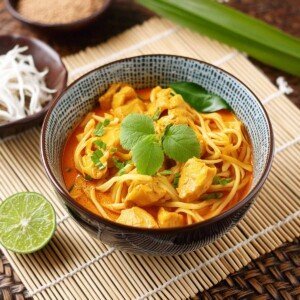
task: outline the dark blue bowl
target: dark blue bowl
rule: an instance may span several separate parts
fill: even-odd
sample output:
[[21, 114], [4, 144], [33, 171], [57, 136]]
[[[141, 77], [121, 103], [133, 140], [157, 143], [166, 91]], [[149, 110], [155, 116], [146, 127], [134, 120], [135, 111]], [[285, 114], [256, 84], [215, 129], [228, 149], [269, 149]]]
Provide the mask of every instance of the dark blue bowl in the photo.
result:
[[[146, 55], [119, 60], [98, 68], [86, 74], [71, 84], [51, 106], [45, 119], [42, 130], [41, 145], [42, 159], [46, 171], [57, 192], [58, 197], [65, 205], [68, 211], [80, 225], [96, 238], [107, 244], [123, 250], [139, 254], [173, 255], [195, 250], [214, 241], [225, 233], [239, 221], [248, 209], [261, 188], [270, 170], [273, 154], [273, 135], [271, 125], [265, 110], [257, 98], [245, 85], [232, 75], [219, 68], [201, 61], [184, 57], [168, 55]], [[195, 224], [180, 228], [168, 229], [149, 229], [132, 227], [120, 224], [107, 220], [92, 213], [74, 201], [69, 195], [64, 184], [61, 169], [61, 156], [67, 138], [74, 127], [95, 105], [99, 94], [103, 93], [112, 82], [126, 82], [131, 84], [136, 88], [152, 87], [157, 85], [166, 86], [175, 81], [191, 81], [199, 84], [226, 99], [247, 128], [253, 146], [254, 166], [254, 178], [250, 192], [245, 198], [230, 209], [215, 217], [201, 223]]]

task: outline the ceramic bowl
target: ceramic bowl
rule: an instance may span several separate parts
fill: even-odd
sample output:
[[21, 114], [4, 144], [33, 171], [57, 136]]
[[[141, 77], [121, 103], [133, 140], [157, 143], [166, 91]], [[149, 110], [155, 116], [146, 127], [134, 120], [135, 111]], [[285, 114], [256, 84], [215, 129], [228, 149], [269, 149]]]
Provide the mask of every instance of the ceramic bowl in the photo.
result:
[[[41, 141], [42, 160], [47, 173], [57, 192], [58, 198], [62, 201], [69, 212], [78, 223], [96, 238], [107, 244], [123, 250], [141, 254], [175, 255], [195, 250], [214, 241], [224, 234], [240, 220], [249, 208], [262, 186], [270, 170], [273, 153], [273, 137], [271, 125], [265, 110], [255, 95], [239, 80], [225, 71], [207, 63], [190, 58], [170, 55], [145, 55], [120, 60], [95, 69], [77, 80], [54, 102], [48, 112], [43, 125]], [[173, 81], [191, 81], [199, 84], [226, 99], [247, 128], [253, 146], [254, 166], [254, 178], [250, 192], [245, 198], [230, 209], [215, 217], [201, 223], [190, 225], [182, 228], [164, 229], [146, 229], [127, 226], [110, 221], [93, 214], [77, 203], [70, 197], [65, 187], [61, 170], [61, 156], [67, 138], [74, 127], [95, 105], [98, 97], [114, 82], [126, 82], [131, 84], [136, 88], [152, 87], [158, 85], [166, 87]]]
[[[56, 52], [50, 47], [41, 41], [33, 38], [25, 37], [14, 35], [0, 35], [0, 56], [6, 53], [16, 45], [27, 46], [28, 50], [24, 53], [32, 55], [36, 66], [39, 71], [41, 71], [48, 67], [49, 72], [46, 76], [46, 85], [51, 89], [56, 89], [56, 93], [53, 94], [53, 99], [59, 95], [66, 86], [67, 82], [67, 71], [57, 52]], [[0, 124], [0, 137], [4, 137], [9, 135], [14, 134], [29, 128], [42, 122], [43, 119], [50, 105], [51, 101], [45, 105], [41, 111], [37, 113], [16, 121]]]
[[[43, 31], [45, 33], [57, 33], [62, 32], [62, 33], [80, 30], [96, 22], [98, 18], [100, 18], [106, 11], [111, 4], [113, 0], [104, 0], [102, 5], [99, 10], [96, 11], [91, 15], [82, 19], [67, 23], [57, 23], [51, 24], [43, 23], [31, 20], [25, 17], [18, 12], [17, 8], [17, 4], [19, 0], [4, 0], [7, 9], [11, 15], [21, 22], [35, 29]], [[43, 1], [49, 1], [47, 0], [40, 0]]]

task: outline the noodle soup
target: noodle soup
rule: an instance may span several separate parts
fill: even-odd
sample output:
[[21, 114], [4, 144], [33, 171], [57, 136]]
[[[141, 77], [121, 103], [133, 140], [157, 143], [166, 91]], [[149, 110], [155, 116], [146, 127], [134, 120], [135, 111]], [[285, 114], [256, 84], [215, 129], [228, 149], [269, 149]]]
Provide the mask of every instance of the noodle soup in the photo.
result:
[[[139, 227], [154, 228], [165, 228], [180, 227], [204, 221], [217, 215], [231, 207], [246, 196], [251, 185], [253, 168], [251, 147], [247, 133], [243, 125], [222, 99], [208, 93], [203, 96], [202, 106], [194, 101], [200, 94], [195, 95], [195, 87], [188, 85], [179, 86], [164, 88], [158, 87], [136, 90], [126, 83], [117, 83], [111, 85], [104, 95], [99, 96], [99, 105], [85, 117], [72, 133], [66, 143], [62, 159], [62, 170], [65, 184], [72, 198], [90, 211], [103, 217], [122, 224]], [[187, 87], [192, 87], [190, 95]]]

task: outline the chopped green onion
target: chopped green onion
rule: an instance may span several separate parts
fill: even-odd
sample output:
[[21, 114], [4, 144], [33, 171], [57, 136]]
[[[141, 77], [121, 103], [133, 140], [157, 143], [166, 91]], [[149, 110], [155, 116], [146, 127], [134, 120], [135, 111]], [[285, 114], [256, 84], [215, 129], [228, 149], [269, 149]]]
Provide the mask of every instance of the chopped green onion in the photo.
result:
[[155, 121], [156, 121], [160, 118], [161, 110], [162, 109], [158, 108], [157, 109], [152, 117], [152, 120]]
[[87, 179], [89, 181], [93, 179], [90, 175], [86, 174], [84, 177], [86, 181]]
[[114, 147], [110, 148], [109, 152], [113, 154], [114, 153], [118, 151], [118, 148]]
[[217, 176], [216, 175], [213, 179], [213, 184], [217, 185], [218, 184], [219, 184], [223, 186], [225, 186], [226, 185], [232, 181], [232, 178], [224, 178]]
[[114, 165], [120, 170], [121, 169], [125, 167], [126, 163], [127, 162], [123, 162], [116, 158], [113, 158]]
[[159, 173], [162, 175], [170, 175], [174, 173], [170, 170], [163, 170], [163, 171]]
[[202, 200], [217, 199], [219, 199], [223, 197], [223, 193], [212, 193], [210, 194], [206, 194], [202, 196], [201, 197]]
[[94, 144], [101, 149], [106, 150], [106, 146], [107, 146], [105, 142], [104, 144], [104, 142], [100, 140], [96, 140], [95, 142], [94, 140]]
[[126, 171], [125, 168], [130, 162], [131, 164], [131, 160], [125, 161], [123, 162], [115, 158], [113, 158], [113, 161], [116, 167], [119, 169], [118, 174], [119, 175], [123, 175], [125, 172]]
[[105, 119], [103, 123], [103, 125], [104, 127], [109, 125], [110, 124], [110, 120], [109, 119]]
[[110, 120], [109, 119], [105, 119], [102, 124], [102, 122], [100, 122], [98, 123], [95, 128], [94, 133], [95, 136], [102, 136], [104, 133], [104, 128], [110, 124]]
[[173, 185], [176, 189], [178, 186], [178, 185], [180, 177], [180, 173], [175, 173], [174, 176]]
[[103, 152], [99, 149], [95, 150], [97, 151], [94, 151], [91, 157], [91, 159], [95, 165], [96, 166], [103, 169], [103, 165], [102, 162], [100, 162], [101, 157], [103, 156]]

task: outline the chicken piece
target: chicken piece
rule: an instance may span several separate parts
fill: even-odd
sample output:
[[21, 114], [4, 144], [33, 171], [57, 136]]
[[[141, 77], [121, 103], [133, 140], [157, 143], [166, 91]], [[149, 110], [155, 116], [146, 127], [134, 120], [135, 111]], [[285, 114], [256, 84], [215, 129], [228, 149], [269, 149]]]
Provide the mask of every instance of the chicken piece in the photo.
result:
[[157, 86], [153, 88], [150, 93], [150, 100], [151, 102], [155, 102], [157, 97], [157, 95], [161, 90], [162, 92], [162, 88], [159, 86]]
[[70, 192], [70, 194], [72, 197], [73, 198], [78, 198], [84, 195], [84, 194], [88, 196], [89, 197], [90, 190], [95, 187], [95, 183], [92, 181], [85, 180], [83, 176], [77, 176], [75, 180], [74, 185]]
[[209, 167], [199, 159], [194, 157], [188, 160], [183, 167], [179, 181], [177, 190], [181, 199], [186, 202], [191, 202], [198, 199], [200, 196], [206, 192], [212, 183], [214, 177], [217, 171], [215, 167]]
[[112, 104], [112, 109], [116, 109], [116, 108], [121, 106], [125, 104], [128, 101], [137, 98], [137, 95], [134, 89], [130, 86], [125, 86], [121, 88], [120, 91], [113, 95]]
[[161, 207], [158, 212], [158, 217], [157, 215], [158, 220], [158, 224], [160, 228], [170, 228], [184, 226], [185, 224], [184, 216], [178, 213], [174, 212], [170, 212]]
[[97, 166], [95, 166], [95, 165], [91, 158], [92, 154], [91, 152], [91, 154], [87, 154], [82, 157], [82, 161], [81, 170], [82, 173], [87, 175], [94, 179], [101, 179], [106, 174], [107, 170], [107, 161], [108, 157], [107, 155], [102, 157], [101, 157], [100, 161], [103, 165], [104, 166], [103, 169], [101, 169]]
[[107, 110], [111, 108], [111, 103], [114, 95], [119, 91], [123, 84], [121, 83], [113, 83], [109, 88], [103, 95], [99, 97], [99, 101], [100, 105], [103, 110]]
[[173, 96], [172, 91], [170, 88], [157, 90], [158, 87], [152, 90], [150, 98], [151, 102], [149, 106], [149, 115], [153, 115], [156, 111], [158, 107], [161, 111], [161, 112], [175, 108], [190, 108], [187, 104], [183, 99], [181, 95], [177, 94]]
[[126, 225], [138, 227], [151, 228], [158, 228], [158, 225], [153, 216], [146, 211], [138, 207], [133, 207], [129, 209], [122, 210], [120, 215], [116, 221], [117, 222]]
[[155, 123], [155, 127], [157, 132], [160, 133], [164, 132], [165, 128], [170, 124], [176, 124], [176, 125], [180, 124], [184, 124], [189, 125], [190, 123], [194, 123], [197, 117], [196, 115], [189, 111], [185, 108], [176, 108], [168, 110], [168, 115], [162, 117]]
[[124, 202], [125, 202], [126, 206], [129, 207], [136, 205], [140, 206], [140, 207], [153, 205], [155, 203], [163, 199], [166, 195], [166, 191], [161, 187], [157, 178], [153, 177], [154, 178], [150, 181], [142, 182], [144, 181], [136, 181], [132, 183], [129, 187], [127, 195]]
[[119, 124], [115, 126], [110, 126], [105, 129], [105, 133], [104, 134], [100, 139], [106, 144], [107, 148], [116, 147], [120, 144], [120, 124]]
[[177, 107], [179, 108], [170, 109], [168, 113], [169, 116], [173, 119], [175, 124], [189, 124], [189, 122], [193, 122], [193, 123], [197, 122], [198, 118], [197, 114], [192, 110], [186, 107]]
[[116, 117], [117, 117], [122, 120], [124, 118], [128, 115], [132, 113], [142, 113], [144, 112], [146, 108], [144, 102], [139, 99], [136, 99], [132, 100], [126, 104], [118, 107], [113, 111]]

